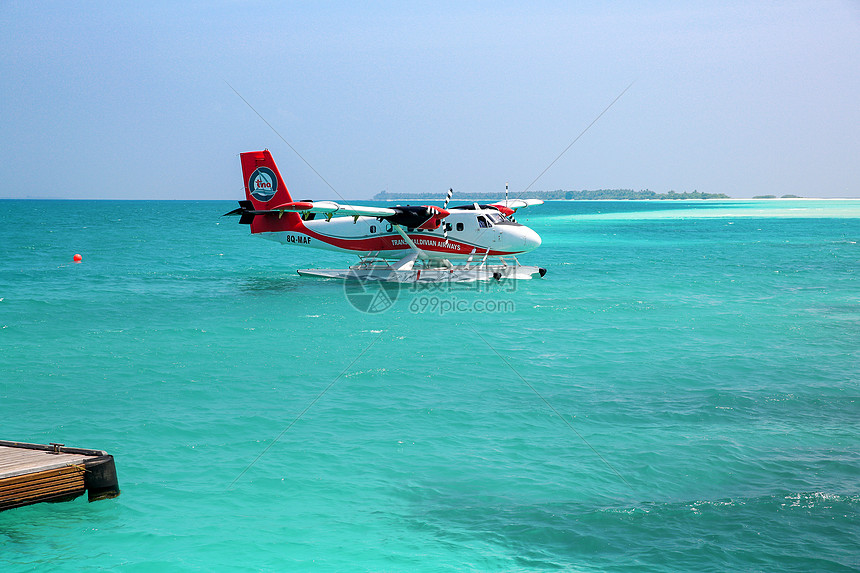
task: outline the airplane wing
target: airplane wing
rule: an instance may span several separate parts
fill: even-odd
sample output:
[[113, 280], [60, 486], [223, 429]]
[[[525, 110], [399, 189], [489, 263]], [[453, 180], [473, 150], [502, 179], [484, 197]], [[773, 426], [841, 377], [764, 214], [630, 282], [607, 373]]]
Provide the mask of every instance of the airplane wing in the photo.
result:
[[394, 225], [430, 230], [439, 228], [442, 220], [449, 215], [448, 211], [435, 206], [398, 206], [393, 208], [349, 205], [342, 205], [332, 201], [293, 201], [265, 209], [254, 209], [251, 201], [238, 201], [241, 207], [224, 215], [239, 215], [243, 218], [239, 222], [249, 224], [255, 216], [278, 214], [279, 216], [286, 212], [309, 213], [324, 213], [330, 218], [334, 213], [358, 218], [363, 216], [375, 217], [389, 222]]
[[503, 200], [492, 204], [495, 206], [504, 207], [515, 211], [520, 208], [523, 208], [534, 205], [539, 205], [544, 203], [544, 201], [537, 199], [514, 199], [512, 200]]
[[352, 216], [388, 217], [398, 214], [394, 209], [381, 207], [346, 205], [339, 204], [332, 201], [299, 201], [297, 202], [290, 202], [270, 208], [268, 211], [275, 212], [300, 212], [334, 214], [340, 214]]

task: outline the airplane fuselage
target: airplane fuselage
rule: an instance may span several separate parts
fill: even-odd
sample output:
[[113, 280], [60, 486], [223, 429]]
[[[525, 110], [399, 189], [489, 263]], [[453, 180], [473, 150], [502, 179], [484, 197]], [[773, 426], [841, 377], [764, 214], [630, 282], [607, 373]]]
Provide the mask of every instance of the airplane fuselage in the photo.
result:
[[[259, 233], [262, 237], [284, 244], [343, 252], [348, 252], [363, 256], [373, 255], [384, 258], [401, 258], [413, 250], [401, 233], [405, 234], [417, 248], [434, 258], [465, 259], [472, 255], [483, 256], [489, 248], [489, 256], [519, 255], [536, 249], [542, 243], [539, 235], [531, 229], [507, 218], [495, 209], [469, 208], [450, 208], [450, 213], [445, 219], [445, 225], [433, 230], [410, 229], [398, 228], [384, 220], [369, 216], [327, 218], [318, 215], [291, 230]], [[447, 224], [447, 241], [444, 235]]]

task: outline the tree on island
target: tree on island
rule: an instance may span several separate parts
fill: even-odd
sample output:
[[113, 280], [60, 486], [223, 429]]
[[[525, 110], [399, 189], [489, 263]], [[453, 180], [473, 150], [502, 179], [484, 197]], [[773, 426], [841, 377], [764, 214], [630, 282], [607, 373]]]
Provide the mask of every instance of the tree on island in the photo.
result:
[[[753, 199], [775, 199], [778, 197], [775, 195], [761, 195], [757, 196], [754, 196]], [[780, 197], [783, 199], [804, 198], [803, 197], [791, 194], [787, 194]]]

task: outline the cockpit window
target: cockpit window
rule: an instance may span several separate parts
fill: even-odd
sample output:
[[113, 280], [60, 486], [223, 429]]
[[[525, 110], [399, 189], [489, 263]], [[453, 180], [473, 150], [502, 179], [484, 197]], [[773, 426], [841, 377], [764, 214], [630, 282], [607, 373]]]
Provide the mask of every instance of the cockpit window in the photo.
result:
[[483, 216], [478, 216], [477, 219], [479, 228], [487, 228], [491, 226], [488, 222], [486, 218]]
[[488, 219], [494, 223], [499, 223], [504, 221], [504, 218], [499, 214], [495, 213], [491, 213], [486, 215]]

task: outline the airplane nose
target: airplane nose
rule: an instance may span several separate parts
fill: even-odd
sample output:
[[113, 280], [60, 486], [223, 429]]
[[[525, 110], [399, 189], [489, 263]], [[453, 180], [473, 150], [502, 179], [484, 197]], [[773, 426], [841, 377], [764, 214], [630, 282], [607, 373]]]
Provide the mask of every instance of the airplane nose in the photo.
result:
[[524, 252], [528, 252], [534, 250], [540, 246], [542, 241], [540, 236], [533, 230], [527, 227], [520, 228], [524, 239]]

